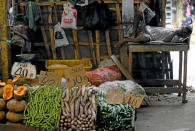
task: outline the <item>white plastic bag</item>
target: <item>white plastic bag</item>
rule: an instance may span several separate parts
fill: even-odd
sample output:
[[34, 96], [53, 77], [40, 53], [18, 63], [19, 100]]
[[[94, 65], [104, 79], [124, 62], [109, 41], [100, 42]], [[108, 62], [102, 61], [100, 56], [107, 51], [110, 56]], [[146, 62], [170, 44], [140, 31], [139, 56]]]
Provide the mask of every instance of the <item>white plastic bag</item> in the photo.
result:
[[61, 28], [60, 23], [59, 23], [55, 25], [54, 30], [55, 45], [55, 48], [69, 45], [69, 41], [68, 41], [65, 33], [63, 29]]
[[62, 15], [61, 26], [62, 28], [66, 28], [77, 29], [76, 23], [77, 17], [77, 11], [74, 6], [70, 3], [66, 3], [68, 4], [64, 4], [64, 10]]

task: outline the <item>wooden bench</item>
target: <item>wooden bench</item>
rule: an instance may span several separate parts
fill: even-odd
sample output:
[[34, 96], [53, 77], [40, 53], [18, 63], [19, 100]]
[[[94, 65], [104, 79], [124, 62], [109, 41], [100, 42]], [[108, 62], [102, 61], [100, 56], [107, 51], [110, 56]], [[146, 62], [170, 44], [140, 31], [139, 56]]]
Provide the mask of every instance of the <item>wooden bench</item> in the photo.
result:
[[[153, 80], [154, 79], [145, 80], [143, 80], [141, 81], [146, 83], [146, 82], [152, 86], [147, 87], [144, 87], [147, 93], [153, 94], [158, 93], [182, 93], [182, 102], [185, 103], [187, 102], [186, 97], [187, 88], [186, 90], [187, 71], [187, 56], [189, 48], [189, 44], [185, 43], [172, 43], [154, 42], [150, 42], [148, 43], [143, 44], [135, 43], [128, 43], [128, 55], [129, 59], [128, 68], [130, 74], [132, 75], [132, 54], [135, 52], [155, 52], [159, 51], [163, 52], [178, 51], [179, 53], [179, 79], [177, 80], [168, 79], [168, 80], [161, 79], [157, 79]], [[162, 85], [162, 87], [152, 87], [153, 84], [154, 85], [158, 85]], [[182, 71], [183, 68], [183, 73]], [[184, 59], [184, 63], [183, 61]]]

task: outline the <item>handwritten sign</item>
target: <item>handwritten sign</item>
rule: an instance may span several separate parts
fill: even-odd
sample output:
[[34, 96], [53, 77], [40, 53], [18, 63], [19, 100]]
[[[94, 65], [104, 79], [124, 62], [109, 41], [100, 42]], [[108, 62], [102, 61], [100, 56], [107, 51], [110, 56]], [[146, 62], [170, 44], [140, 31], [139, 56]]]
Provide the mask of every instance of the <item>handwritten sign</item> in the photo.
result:
[[113, 104], [122, 104], [123, 103], [124, 91], [123, 89], [119, 88], [114, 88], [112, 89], [108, 89], [107, 93], [106, 94], [106, 102]]
[[65, 77], [67, 81], [67, 86], [68, 88], [81, 86], [86, 84], [88, 83], [88, 79], [86, 75], [85, 70], [83, 66], [84, 65], [78, 65], [80, 66], [70, 67], [72, 68], [67, 68], [65, 71]]
[[40, 74], [39, 80], [39, 84], [43, 85], [56, 86], [56, 85], [59, 86], [61, 85], [61, 79], [62, 79], [61, 75], [57, 74], [53, 72], [51, 72], [41, 71]]
[[127, 104], [127, 103], [133, 107], [138, 108], [140, 107], [142, 102], [144, 98], [144, 95], [136, 94], [131, 93], [133, 92], [127, 92], [125, 99], [125, 103]]
[[15, 76], [20, 75], [26, 78], [32, 79], [36, 78], [36, 67], [35, 66], [31, 64], [27, 64], [18, 62], [15, 62], [13, 66], [12, 65], [11, 75]]

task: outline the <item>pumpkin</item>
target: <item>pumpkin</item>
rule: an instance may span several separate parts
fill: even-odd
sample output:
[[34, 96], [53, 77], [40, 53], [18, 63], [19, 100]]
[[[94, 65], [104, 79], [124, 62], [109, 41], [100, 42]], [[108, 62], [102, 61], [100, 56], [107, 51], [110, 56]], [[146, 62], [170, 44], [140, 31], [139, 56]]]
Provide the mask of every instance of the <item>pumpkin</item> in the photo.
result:
[[22, 120], [23, 118], [23, 114], [11, 112], [9, 112], [11, 111], [7, 112], [6, 116], [7, 120], [11, 121], [12, 122], [18, 122]]
[[3, 83], [0, 79], [0, 86], [5, 86], [6, 84], [4, 81]]
[[5, 112], [4, 111], [0, 111], [0, 121], [4, 119], [5, 115]]
[[19, 86], [19, 88], [18, 86], [16, 90], [14, 90], [14, 98], [18, 100], [19, 100], [23, 99], [26, 93], [27, 89], [27, 87], [25, 86]]
[[14, 85], [8, 84], [4, 86], [3, 91], [3, 98], [4, 100], [8, 100], [12, 98], [13, 94], [14, 87], [12, 86]]
[[4, 97], [3, 96], [3, 87], [0, 87], [0, 98]]
[[12, 83], [14, 83], [22, 76], [18, 75], [12, 80]]
[[0, 110], [2, 110], [5, 106], [6, 105], [5, 101], [1, 98], [0, 99]]
[[27, 104], [28, 103], [24, 100], [20, 100], [12, 99], [10, 100], [9, 100], [7, 104], [7, 108], [9, 111], [16, 112], [20, 112], [24, 111], [25, 108]]

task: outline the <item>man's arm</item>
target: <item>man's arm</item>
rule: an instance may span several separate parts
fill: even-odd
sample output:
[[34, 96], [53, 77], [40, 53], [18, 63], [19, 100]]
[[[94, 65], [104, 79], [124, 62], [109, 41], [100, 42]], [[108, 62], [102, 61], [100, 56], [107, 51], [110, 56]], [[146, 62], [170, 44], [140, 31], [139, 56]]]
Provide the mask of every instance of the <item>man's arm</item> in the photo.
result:
[[170, 35], [163, 39], [162, 41], [167, 42], [171, 42], [174, 36], [179, 35], [177, 34], [182, 33], [181, 30], [177, 30], [175, 31]]

